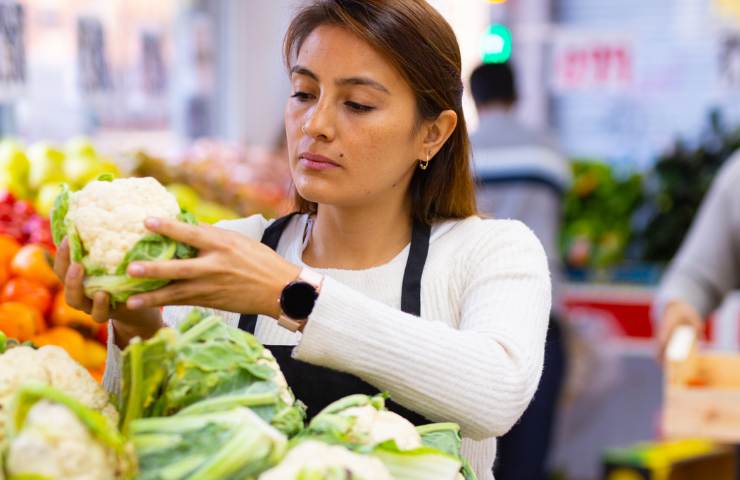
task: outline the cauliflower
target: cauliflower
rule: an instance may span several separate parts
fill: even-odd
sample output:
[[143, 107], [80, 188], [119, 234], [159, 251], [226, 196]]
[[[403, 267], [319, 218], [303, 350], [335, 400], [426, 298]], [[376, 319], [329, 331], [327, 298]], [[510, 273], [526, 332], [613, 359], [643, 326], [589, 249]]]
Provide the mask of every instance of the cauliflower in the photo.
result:
[[305, 478], [320, 480], [326, 479], [339, 480], [394, 480], [388, 470], [380, 460], [371, 456], [354, 453], [341, 446], [333, 446], [317, 441], [309, 440], [301, 443], [296, 447], [292, 449], [280, 464], [260, 476], [258, 480], [295, 480]]
[[20, 346], [10, 349], [0, 356], [0, 444], [4, 437], [6, 412], [13, 397], [23, 384], [29, 382], [36, 382], [52, 386], [74, 397], [85, 406], [103, 413], [113, 425], [118, 424], [118, 414], [115, 408], [109, 401], [108, 394], [91, 376], [86, 369], [72, 359], [63, 348], [55, 346], [44, 346], [37, 350], [24, 346]]
[[14, 396], [8, 416], [9, 423], [8, 428], [9, 437], [6, 462], [6, 470], [11, 478], [43, 478], [53, 480], [115, 480], [127, 478], [136, 470], [132, 445], [127, 444], [114, 425], [100, 413], [87, 407], [61, 391], [43, 384], [32, 382], [24, 385]]
[[64, 406], [46, 401], [42, 401], [33, 406], [29, 412], [22, 430], [11, 442], [8, 453], [7, 468], [10, 475], [35, 474], [51, 479], [80, 480], [112, 480], [116, 478], [117, 463], [115, 453], [96, 441], [92, 435], [76, 416]]
[[114, 274], [128, 252], [137, 242], [150, 233], [144, 225], [144, 220], [149, 217], [176, 219], [181, 211], [174, 196], [170, 193], [153, 177], [120, 179], [110, 181], [93, 181], [79, 191], [70, 195], [67, 218], [74, 225], [91, 262], [105, 269], [107, 274]]
[[341, 416], [354, 418], [355, 422], [352, 428], [352, 435], [358, 438], [366, 438], [373, 446], [388, 440], [394, 440], [400, 450], [411, 450], [422, 446], [421, 437], [412, 423], [394, 412], [376, 409], [373, 405], [365, 405], [365, 406], [349, 408], [338, 413]]
[[270, 350], [265, 348], [262, 352], [262, 358], [258, 359], [256, 363], [260, 365], [265, 365], [271, 368], [274, 373], [272, 379], [279, 389], [281, 400], [290, 406], [295, 402], [295, 398], [279, 365]]
[[134, 294], [157, 289], [167, 284], [169, 280], [132, 278], [125, 273], [131, 261], [163, 261], [175, 258], [190, 258], [198, 254], [194, 248], [148, 231], [143, 222], [148, 217], [178, 219], [186, 223], [195, 224], [193, 216], [180, 209], [174, 196], [153, 178], [114, 179], [104, 175], [99, 180], [91, 182], [78, 192], [72, 194], [65, 185], [56, 199], [51, 215], [52, 234], [57, 247], [66, 236], [69, 242], [71, 258], [83, 264], [86, 275], [83, 285], [87, 296], [92, 298], [98, 290], [110, 293], [112, 308]]

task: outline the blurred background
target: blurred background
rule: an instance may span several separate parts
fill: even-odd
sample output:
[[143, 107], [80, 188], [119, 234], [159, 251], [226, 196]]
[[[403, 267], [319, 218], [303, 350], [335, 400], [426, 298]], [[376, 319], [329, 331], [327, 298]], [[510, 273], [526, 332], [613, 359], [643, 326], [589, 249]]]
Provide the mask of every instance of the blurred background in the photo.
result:
[[[544, 132], [569, 163], [571, 178], [562, 191], [562, 218], [554, 253], [562, 266], [565, 341], [569, 359], [547, 463], [554, 478], [598, 479], [617, 467], [612, 479], [661, 478], [676, 458], [693, 458], [712, 449], [703, 443], [666, 443], [661, 418], [665, 405], [663, 368], [655, 360], [655, 326], [650, 314], [659, 282], [679, 248], [717, 171], [740, 145], [740, 0], [430, 0], [456, 30], [462, 51], [465, 80], [480, 63], [509, 63], [516, 73], [518, 100], [511, 113], [527, 128]], [[281, 38], [299, 0], [0, 0], [0, 190], [0, 251], [0, 301], [27, 304], [45, 319], [33, 331], [37, 343], [63, 343], [99, 375], [104, 357], [98, 347], [82, 348], [104, 340], [105, 332], [67, 308], [52, 283], [41, 282], [34, 261], [14, 258], [21, 245], [41, 245], [53, 253], [46, 218], [62, 181], [78, 188], [101, 173], [156, 176], [204, 223], [259, 213], [272, 217], [288, 210], [289, 176], [285, 159], [282, 111], [290, 89], [282, 61]], [[740, 347], [740, 297], [730, 293], [707, 321], [706, 349], [733, 352]], [[464, 103], [472, 134], [479, 130], [479, 115], [468, 88]], [[20, 314], [4, 312], [0, 302], [0, 329]], [[717, 475], [680, 478], [724, 478]]]

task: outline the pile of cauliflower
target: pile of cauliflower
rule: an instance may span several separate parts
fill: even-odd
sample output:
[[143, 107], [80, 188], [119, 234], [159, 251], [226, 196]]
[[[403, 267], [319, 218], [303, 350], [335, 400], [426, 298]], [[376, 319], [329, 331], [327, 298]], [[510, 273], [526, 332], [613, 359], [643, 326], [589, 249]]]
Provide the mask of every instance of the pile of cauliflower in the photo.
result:
[[16, 346], [0, 354], [0, 457], [5, 457], [5, 465], [0, 465], [0, 480], [4, 469], [10, 478], [35, 475], [39, 478], [78, 480], [115, 480], [126, 477], [123, 473], [133, 466], [126, 458], [124, 442], [119, 438], [115, 447], [109, 442], [117, 437], [118, 414], [107, 393], [92, 377], [87, 370], [75, 361], [61, 347], [45, 346], [37, 350], [27, 346]]

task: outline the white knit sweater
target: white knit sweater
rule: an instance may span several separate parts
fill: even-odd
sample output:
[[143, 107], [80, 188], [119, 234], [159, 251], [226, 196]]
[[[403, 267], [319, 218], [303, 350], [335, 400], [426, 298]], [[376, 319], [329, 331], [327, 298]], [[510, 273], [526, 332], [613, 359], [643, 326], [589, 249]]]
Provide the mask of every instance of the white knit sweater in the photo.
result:
[[[464, 438], [463, 451], [481, 480], [490, 480], [496, 452], [496, 437], [505, 433], [520, 417], [536, 390], [541, 372], [551, 299], [549, 274], [545, 252], [534, 234], [519, 221], [470, 219], [446, 222], [433, 226], [428, 258], [422, 275], [421, 318], [400, 311], [402, 278], [409, 250], [408, 246], [389, 263], [365, 270], [316, 269], [326, 276], [320, 296], [303, 334], [286, 331], [269, 317], [259, 316], [256, 337], [268, 345], [295, 345], [294, 358], [353, 374], [389, 393], [395, 401], [433, 421], [459, 422]], [[296, 265], [302, 265], [302, 239], [308, 217], [296, 216], [283, 235], [277, 252]], [[219, 225], [259, 240], [269, 222], [259, 215], [225, 223]], [[108, 390], [119, 391], [120, 351], [111, 344], [105, 381]], [[172, 326], [183, 319], [190, 307], [166, 307], [163, 321]], [[239, 314], [218, 311], [230, 325], [238, 325]]]

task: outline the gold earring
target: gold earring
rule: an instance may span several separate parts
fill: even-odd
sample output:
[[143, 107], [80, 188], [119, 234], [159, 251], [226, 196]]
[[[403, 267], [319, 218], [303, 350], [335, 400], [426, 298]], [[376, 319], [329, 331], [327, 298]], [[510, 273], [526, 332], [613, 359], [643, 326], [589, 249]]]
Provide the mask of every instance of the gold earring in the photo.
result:
[[426, 158], [426, 160], [422, 160], [419, 162], [419, 166], [421, 170], [425, 170], [428, 168], [429, 162], [429, 153], [427, 153]]

